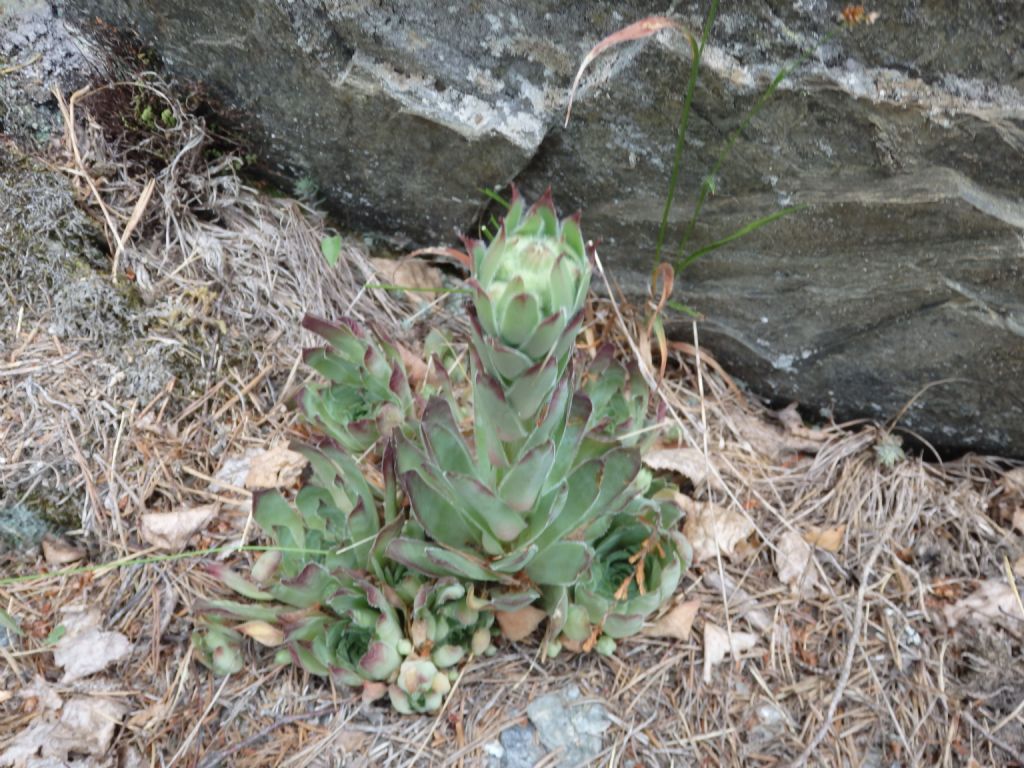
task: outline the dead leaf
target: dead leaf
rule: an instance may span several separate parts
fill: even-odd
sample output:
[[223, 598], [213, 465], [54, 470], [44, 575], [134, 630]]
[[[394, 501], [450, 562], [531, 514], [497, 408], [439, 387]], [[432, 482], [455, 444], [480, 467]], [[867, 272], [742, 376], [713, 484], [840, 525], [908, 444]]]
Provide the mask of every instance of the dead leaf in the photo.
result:
[[93, 674], [126, 657], [132, 651], [132, 645], [126, 636], [121, 633], [101, 630], [101, 614], [99, 609], [76, 605], [63, 608], [61, 625], [66, 629], [62, 638], [56, 643], [53, 653], [55, 663], [65, 670], [61, 682], [68, 683]]
[[766, 632], [773, 627], [773, 621], [767, 609], [761, 605], [756, 598], [739, 586], [727, 573], [723, 573], [721, 579], [717, 570], [709, 569], [703, 576], [704, 583], [709, 587], [727, 595], [730, 609], [740, 618], [746, 620], [749, 624], [762, 633]]
[[667, 613], [652, 624], [643, 629], [642, 634], [647, 636], [660, 637], [671, 637], [685, 642], [689, 639], [693, 623], [701, 604], [699, 598], [680, 603], [671, 609]]
[[400, 343], [394, 342], [397, 348], [403, 365], [407, 374], [410, 386], [415, 390], [426, 380], [430, 374], [430, 366], [420, 357]]
[[52, 710], [45, 711], [17, 735], [0, 756], [0, 766], [65, 765], [69, 759], [69, 753], [100, 756], [107, 752], [126, 710], [125, 706], [119, 702], [98, 696], [75, 696], [62, 705], [59, 716]]
[[806, 596], [813, 592], [817, 585], [818, 574], [813, 561], [813, 548], [797, 531], [788, 531], [777, 541], [775, 556], [777, 573], [780, 581], [788, 585], [793, 593]]
[[784, 408], [773, 413], [788, 434], [794, 437], [814, 443], [820, 443], [829, 439], [830, 435], [821, 429], [805, 426], [803, 420], [798, 411], [798, 403], [794, 402]]
[[752, 450], [765, 457], [777, 461], [795, 453], [805, 453], [814, 454], [821, 449], [824, 438], [818, 436], [810, 437], [807, 431], [791, 434], [785, 430], [768, 423], [761, 418], [738, 411], [733, 414], [733, 420], [742, 438]]
[[388, 684], [383, 682], [375, 681], [364, 681], [361, 696], [363, 703], [368, 704], [378, 700], [387, 694]]
[[1003, 579], [988, 579], [983, 581], [973, 593], [952, 606], [947, 606], [943, 609], [947, 623], [952, 629], [961, 621], [968, 618], [976, 622], [1002, 618], [1024, 621], [1024, 609], [1010, 584]]
[[415, 258], [392, 259], [386, 258], [370, 258], [370, 262], [382, 282], [389, 286], [402, 288], [408, 297], [415, 303], [429, 303], [435, 299], [438, 291], [444, 287], [440, 270], [423, 260]]
[[262, 452], [258, 449], [250, 448], [241, 455], [226, 458], [214, 476], [214, 481], [209, 487], [210, 493], [217, 493], [234, 492], [239, 493], [245, 491], [245, 481], [251, 468], [253, 459]]
[[156, 724], [165, 722], [168, 714], [168, 705], [164, 700], [159, 700], [152, 703], [143, 709], [133, 712], [127, 722], [128, 725], [135, 728], [146, 728]]
[[710, 683], [712, 667], [722, 662], [729, 655], [735, 656], [754, 647], [757, 642], [757, 636], [751, 633], [741, 632], [729, 632], [706, 621], [704, 628], [704, 658], [703, 679], [705, 683]]
[[1017, 577], [1024, 578], [1024, 555], [1016, 560], [1012, 568], [1013, 572]]
[[48, 564], [61, 566], [81, 560], [86, 554], [84, 549], [72, 545], [62, 538], [46, 533], [41, 543], [42, 550], [44, 558]]
[[533, 633], [546, 616], [546, 612], [530, 605], [515, 611], [496, 611], [496, 619], [505, 637], [514, 642], [522, 640]]
[[833, 553], [838, 552], [843, 542], [846, 530], [846, 525], [844, 524], [831, 528], [823, 529], [812, 525], [804, 535], [804, 539], [808, 544]]
[[244, 480], [244, 487], [253, 490], [289, 487], [298, 480], [303, 470], [309, 463], [305, 456], [289, 449], [286, 444], [282, 443], [252, 457], [249, 468]]
[[682, 494], [676, 494], [676, 502], [687, 514], [683, 532], [692, 545], [695, 564], [713, 558], [720, 552], [723, 557], [735, 556], [737, 546], [753, 533], [754, 527], [751, 521], [745, 516], [733, 510], [724, 508], [709, 502], [697, 502]]
[[1018, 467], [1006, 472], [1002, 478], [1002, 484], [1007, 492], [1015, 492], [1024, 496], [1024, 467]]
[[713, 463], [709, 463], [702, 451], [692, 448], [672, 448], [653, 451], [644, 457], [644, 463], [650, 468], [655, 470], [676, 472], [684, 476], [691, 481], [697, 491], [702, 491], [707, 488], [724, 493], [726, 489], [714, 467]]
[[198, 531], [207, 525], [216, 515], [219, 508], [219, 504], [209, 504], [198, 507], [181, 509], [164, 513], [144, 513], [141, 517], [139, 533], [144, 542], [152, 546], [173, 551], [178, 551], [184, 548], [190, 538]]
[[278, 646], [284, 642], [285, 637], [284, 633], [281, 629], [261, 620], [252, 620], [234, 627], [235, 630], [250, 637], [262, 645], [270, 647]]

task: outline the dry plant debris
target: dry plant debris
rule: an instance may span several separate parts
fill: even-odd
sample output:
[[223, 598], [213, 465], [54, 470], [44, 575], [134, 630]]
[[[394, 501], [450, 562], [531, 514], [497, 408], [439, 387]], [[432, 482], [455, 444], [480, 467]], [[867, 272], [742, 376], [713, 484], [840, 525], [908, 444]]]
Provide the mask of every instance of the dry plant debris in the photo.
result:
[[[307, 311], [334, 317], [351, 315], [385, 328], [415, 357], [428, 327], [462, 322], [440, 306], [365, 287], [380, 279], [365, 253], [349, 246], [332, 270], [318, 251], [323, 228], [315, 212], [293, 201], [267, 198], [238, 179], [233, 158], [208, 154], [209, 132], [154, 79], [83, 93], [66, 101], [71, 120], [61, 155], [50, 159], [72, 180], [80, 204], [98, 221], [118, 259], [118, 285], [134, 297], [119, 304], [108, 275], [83, 277], [80, 297], [102, 297], [111, 313], [128, 311], [130, 323], [108, 344], [89, 322], [64, 324], [75, 297], [33, 303], [17, 292], [0, 356], [0, 483], [7, 503], [33, 499], [42, 488], [75, 517], [65, 537], [84, 557], [60, 571], [61, 556], [2, 554], [3, 573], [29, 579], [0, 582], [0, 606], [18, 618], [23, 637], [0, 627], [0, 765], [45, 765], [77, 755], [76, 765], [290, 766], [340, 764], [355, 766], [486, 765], [486, 746], [523, 721], [530, 703], [573, 687], [610, 713], [596, 765], [1012, 765], [1024, 755], [1024, 624], [1020, 612], [1021, 577], [1008, 566], [1024, 557], [1024, 469], [1017, 463], [971, 455], [942, 465], [911, 456], [884, 468], [873, 451], [884, 434], [872, 428], [806, 427], [790, 412], [773, 413], [743, 398], [703, 349], [699, 368], [689, 345], [673, 346], [661, 393], [680, 441], [660, 447], [688, 461], [652, 458], [693, 483], [684, 503], [704, 548], [672, 610], [611, 657], [545, 657], [535, 638], [505, 643], [495, 657], [475, 659], [462, 672], [446, 710], [438, 718], [403, 718], [265, 663], [218, 681], [194, 664], [188, 640], [192, 603], [216, 589], [188, 552], [157, 557], [142, 536], [144, 517], [204, 509], [204, 523], [173, 526], [167, 543], [230, 559], [248, 556], [229, 550], [259, 537], [248, 517], [248, 495], [267, 482], [295, 482], [302, 469], [281, 450], [299, 431], [285, 404], [305, 375], [296, 354], [306, 340], [297, 320]], [[174, 125], [131, 140], [105, 126], [88, 105], [135, 87], [174, 111]], [[648, 309], [605, 298], [588, 306], [589, 349], [606, 340], [635, 356]], [[791, 573], [815, 574], [816, 589], [794, 592], [777, 571], [792, 560]], [[94, 659], [81, 643], [90, 633], [107, 650]], [[137, 378], [144, 364], [156, 373], [148, 383]]]

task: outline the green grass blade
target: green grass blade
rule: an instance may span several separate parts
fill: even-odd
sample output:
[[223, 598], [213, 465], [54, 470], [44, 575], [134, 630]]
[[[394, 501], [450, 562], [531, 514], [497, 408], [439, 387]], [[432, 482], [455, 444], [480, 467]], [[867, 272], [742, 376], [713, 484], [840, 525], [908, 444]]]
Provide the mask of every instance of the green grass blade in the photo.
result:
[[725, 237], [718, 240], [695, 251], [679, 261], [675, 266], [677, 272], [681, 272], [702, 256], [745, 236], [768, 224], [805, 208], [805, 204], [784, 208], [759, 218], [746, 224]]
[[674, 310], [687, 315], [695, 319], [702, 319], [703, 315], [690, 307], [689, 306], [673, 300], [667, 301], [667, 306]]
[[690, 36], [689, 40], [691, 47], [691, 62], [686, 92], [677, 135], [669, 186], [657, 239], [655, 255], [655, 267], [661, 260], [661, 253], [667, 233], [669, 216], [683, 166], [683, 155], [685, 147], [685, 140], [702, 54], [710, 33], [711, 26], [717, 13], [718, 0], [714, 0], [708, 12], [702, 33], [700, 45]]
[[483, 188], [478, 191], [507, 210], [511, 204], [491, 188]]
[[[785, 79], [808, 60], [811, 56], [835, 37], [843, 28], [839, 27], [833, 30], [814, 46], [805, 50], [798, 58], [781, 68], [765, 91], [758, 99], [737, 128], [733, 130], [708, 176], [717, 179], [719, 171], [739, 138]], [[708, 185], [701, 185], [701, 189], [692, 215], [679, 247], [678, 255], [682, 258], [688, 242], [694, 231], [696, 223], [709, 192]], [[690, 256], [685, 260], [689, 262]]]

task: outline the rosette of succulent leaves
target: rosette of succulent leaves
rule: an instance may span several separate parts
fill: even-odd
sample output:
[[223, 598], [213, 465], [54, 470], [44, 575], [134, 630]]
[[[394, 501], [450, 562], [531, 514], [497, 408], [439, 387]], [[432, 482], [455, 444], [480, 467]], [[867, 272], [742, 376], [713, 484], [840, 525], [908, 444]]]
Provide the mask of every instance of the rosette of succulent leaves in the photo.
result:
[[503, 223], [490, 242], [466, 241], [472, 264], [467, 396], [457, 395], [441, 364], [429, 389], [413, 392], [396, 346], [351, 322], [305, 321], [327, 344], [306, 354], [305, 361], [323, 377], [299, 398], [306, 421], [321, 437], [297, 448], [310, 460], [311, 476], [292, 499], [275, 490], [254, 498], [254, 518], [273, 545], [244, 574], [217, 563], [209, 569], [236, 596], [203, 603], [193, 638], [198, 657], [218, 674], [240, 670], [245, 637], [277, 650], [273, 659], [344, 685], [361, 687], [367, 700], [386, 695], [400, 712], [436, 712], [462, 663], [471, 656], [494, 653], [495, 615], [537, 605], [548, 613], [546, 649], [613, 652], [617, 640], [630, 636], [671, 597], [691, 559], [690, 547], [678, 531], [679, 513], [671, 488], [641, 468], [641, 450], [655, 437], [658, 418], [649, 417], [649, 391], [638, 371], [617, 361], [607, 348], [583, 366], [574, 351], [591, 278], [591, 262], [576, 216], [559, 220], [548, 193], [530, 208], [515, 191]]

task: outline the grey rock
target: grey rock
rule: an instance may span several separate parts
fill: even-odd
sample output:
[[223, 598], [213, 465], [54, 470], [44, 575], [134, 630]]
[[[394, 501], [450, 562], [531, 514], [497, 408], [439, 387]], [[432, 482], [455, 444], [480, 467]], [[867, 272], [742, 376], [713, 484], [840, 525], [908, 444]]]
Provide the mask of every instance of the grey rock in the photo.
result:
[[42, 516], [30, 508], [22, 504], [0, 504], [0, 552], [21, 552], [39, 545], [46, 533], [50, 532], [50, 527]]
[[[939, 446], [1024, 455], [1024, 199], [1024, 4], [1007, 1], [895, 0], [877, 23], [825, 41], [744, 129], [729, 160], [715, 173], [715, 191], [694, 230], [691, 245], [702, 246], [788, 204], [805, 209], [701, 260], [677, 279], [676, 298], [706, 314], [700, 336], [713, 353], [758, 393], [847, 417], [890, 419], [929, 384], [901, 422]], [[189, 0], [68, 0], [68, 13], [88, 32], [98, 19], [136, 31], [176, 76], [200, 81], [244, 122], [247, 136], [276, 174], [307, 179], [348, 224], [416, 244], [441, 244], [471, 228], [486, 199], [478, 190], [516, 180], [533, 196], [551, 184], [562, 207], [584, 209], [587, 236], [603, 239], [601, 256], [621, 287], [638, 298], [649, 283], [688, 62], [688, 44], [673, 32], [622, 46], [594, 64], [578, 95], [571, 124], [562, 127], [568, 87], [585, 53], [601, 38], [666, 6], [649, 0], [511, 4], [494, 0], [466, 3], [275, 0], [227, 0], [217, 5]], [[758, 0], [724, 5], [707, 50], [687, 141], [685, 175], [670, 222], [671, 254], [686, 227], [701, 180], [711, 175], [719, 149], [753, 106], [780, 66], [826, 39], [839, 4], [813, 0], [791, 3]], [[703, 2], [674, 5], [680, 19], [697, 30]], [[676, 335], [691, 337], [688, 321], [670, 323]]]
[[0, 133], [14, 137], [29, 145], [39, 145], [62, 130], [62, 120], [52, 93], [53, 87], [59, 87], [66, 97], [86, 82], [90, 69], [75, 37], [63, 23], [61, 4], [37, 0], [6, 0], [0, 3]]
[[547, 694], [536, 699], [528, 705], [527, 713], [543, 745], [550, 751], [560, 753], [558, 765], [567, 767], [582, 765], [596, 757], [602, 751], [602, 735], [611, 722], [606, 709], [599, 703], [582, 700], [579, 688], [573, 685], [560, 692]]
[[544, 758], [547, 752], [540, 743], [538, 734], [535, 728], [528, 724], [513, 726], [504, 730], [501, 734], [498, 742], [493, 742], [484, 748], [488, 755], [488, 768], [532, 768]]

